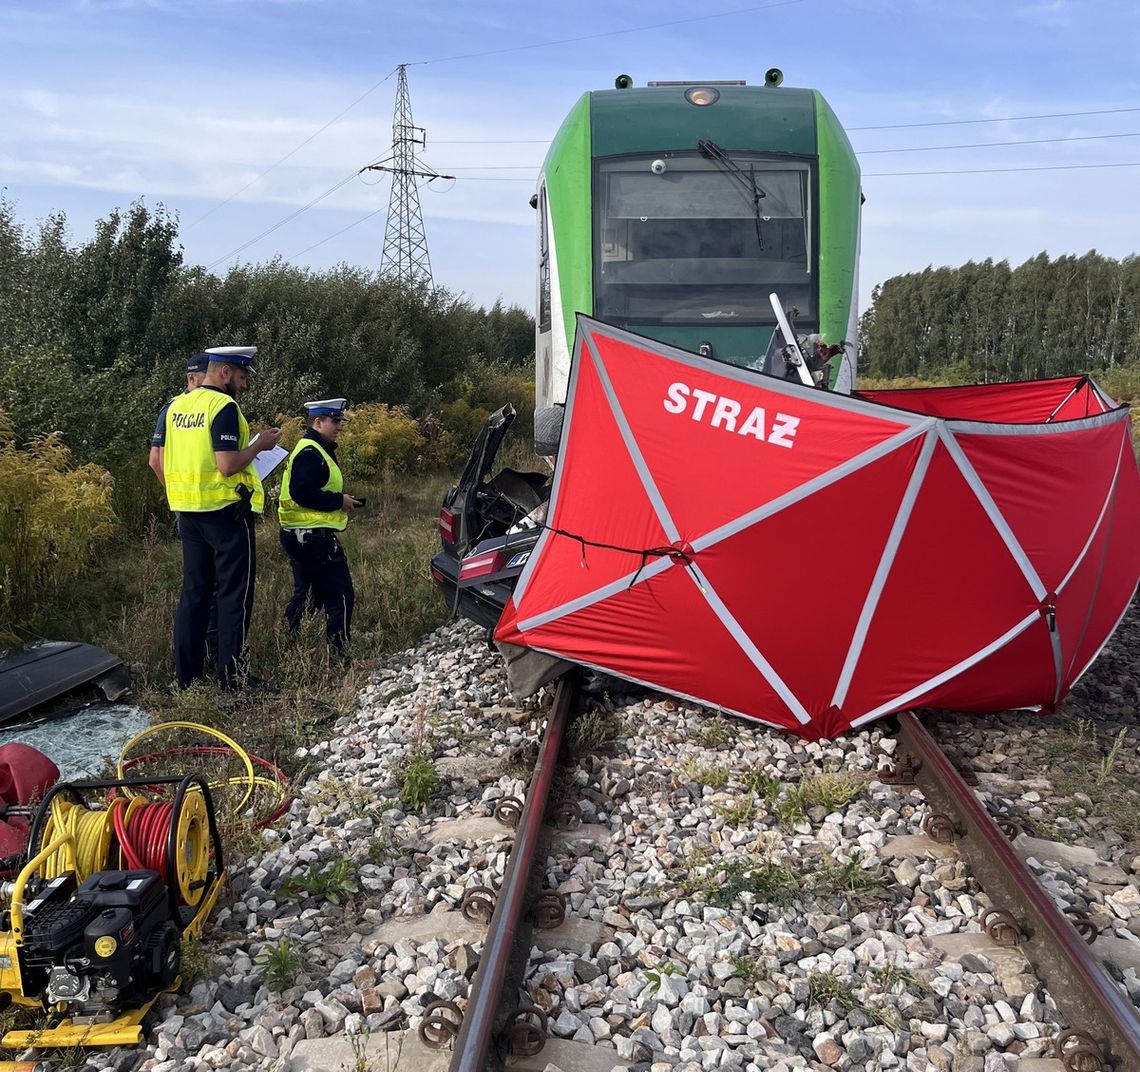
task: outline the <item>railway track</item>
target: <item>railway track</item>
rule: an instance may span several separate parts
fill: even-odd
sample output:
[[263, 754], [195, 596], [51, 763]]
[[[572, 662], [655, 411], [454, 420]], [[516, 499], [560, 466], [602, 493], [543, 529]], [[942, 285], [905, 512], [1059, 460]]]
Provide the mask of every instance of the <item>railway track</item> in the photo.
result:
[[[120, 1071], [152, 1061], [163, 1072], [219, 1067], [254, 1072], [288, 1060], [291, 1071], [447, 1072], [448, 1067], [501, 1067], [509, 1047], [545, 1048], [529, 1058], [507, 1058], [507, 1068], [655, 1072], [787, 1072], [807, 1065], [847, 1072], [1049, 1072], [1059, 1033], [1071, 1023], [1085, 1030], [1102, 1052], [1071, 1035], [1069, 1064], [1079, 1070], [1135, 1068], [1105, 1030], [1068, 1005], [1058, 982], [1047, 991], [1020, 951], [992, 943], [980, 929], [980, 909], [1005, 909], [1028, 938], [1041, 930], [951, 847], [915, 834], [926, 811], [945, 811], [917, 788], [887, 784], [879, 749], [902, 761], [909, 749], [888, 721], [830, 742], [803, 742], [657, 695], [596, 695], [561, 733], [575, 744], [574, 764], [550, 763], [547, 808], [521, 804], [550, 699], [515, 704], [476, 631], [456, 623], [384, 669], [362, 694], [359, 709], [307, 752], [315, 770], [260, 856], [235, 874], [234, 899], [220, 910], [214, 971], [166, 1009], [143, 1053], [89, 1054], [91, 1068]], [[937, 724], [941, 744], [978, 770], [980, 799], [994, 814], [1020, 814], [1038, 840], [1013, 843], [1059, 903], [1084, 907], [1102, 932], [1095, 945], [1120, 988], [1140, 1008], [1140, 983], [1118, 954], [1140, 955], [1134, 827], [1101, 810], [1078, 815], [1067, 762], [1065, 783], [1034, 779], [1079, 729], [1075, 715], [1104, 717], [1098, 739], [1086, 739], [1082, 772], [1125, 725], [1134, 736], [1134, 699], [1126, 691], [1116, 703], [1092, 695], [1058, 720], [953, 718]], [[534, 908], [539, 885], [565, 895], [567, 920], [549, 931], [523, 915], [512, 932], [503, 899], [511, 843], [531, 839], [539, 866], [529, 877], [520, 852], [510, 867], [522, 906]], [[444, 784], [423, 808], [402, 807], [397, 773], [424, 750], [432, 756]], [[426, 1051], [415, 1031], [436, 999], [449, 999], [436, 1051]], [[548, 815], [525, 839], [488, 817], [499, 811]], [[1129, 792], [1138, 775], [1130, 743], [1121, 756], [1112, 792]], [[1042, 855], [1039, 838], [1052, 838], [1083, 858]], [[581, 827], [559, 832], [555, 823], [577, 801]], [[487, 926], [501, 904], [500, 937], [488, 939]], [[549, 923], [558, 900], [544, 897], [540, 923]], [[947, 813], [964, 856], [963, 822]], [[1124, 659], [1101, 683], [1132, 672]], [[316, 876], [336, 897], [308, 888]], [[507, 965], [494, 983], [488, 965]]]
[[1015, 852], [1009, 842], [1017, 830], [990, 815], [918, 716], [909, 711], [899, 716], [899, 745], [893, 778], [919, 787], [932, 808], [924, 823], [924, 831], [936, 841], [955, 843], [994, 906], [983, 913], [981, 923], [988, 936], [999, 945], [1019, 947], [1072, 1026], [1055, 1041], [1056, 1055], [1071, 1072], [1094, 1072], [1101, 1069], [1140, 1070], [1140, 1015], [1088, 948], [1096, 933], [1086, 917], [1074, 911], [1062, 912]]
[[[1020, 949], [1070, 1025], [1054, 1042], [1054, 1056], [1071, 1072], [1140, 1072], [1140, 1015], [1089, 949], [1089, 921], [1062, 913], [1010, 845], [1011, 829], [992, 818], [921, 720], [911, 712], [901, 715], [893, 768], [882, 780], [920, 788], [930, 808], [922, 830], [936, 842], [955, 844], [990, 902], [979, 922], [995, 945]], [[517, 834], [500, 890], [479, 890], [474, 916], [488, 921], [483, 950], [463, 1011], [453, 1002], [436, 1002], [426, 1008], [418, 1033], [427, 1045], [450, 1051], [448, 1072], [503, 1072], [511, 1054], [533, 1056], [541, 1051], [548, 1028], [544, 1010], [520, 1000], [535, 921], [561, 912], [550, 904], [558, 896], [541, 890], [555, 808], [561, 804], [554, 788], [559, 781], [568, 727], [582, 703], [575, 680], [567, 678], [558, 686], [524, 804], [507, 805], [506, 812], [517, 816]]]

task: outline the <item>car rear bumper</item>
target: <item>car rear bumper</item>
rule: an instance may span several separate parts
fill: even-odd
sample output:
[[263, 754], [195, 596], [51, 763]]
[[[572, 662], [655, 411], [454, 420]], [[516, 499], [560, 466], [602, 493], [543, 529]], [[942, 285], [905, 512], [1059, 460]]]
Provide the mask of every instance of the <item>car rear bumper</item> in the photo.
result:
[[494, 583], [464, 585], [461, 589], [457, 583], [460, 563], [456, 557], [442, 550], [431, 559], [431, 574], [447, 605], [453, 613], [467, 618], [492, 631], [498, 622], [513, 585], [513, 577], [511, 586]]

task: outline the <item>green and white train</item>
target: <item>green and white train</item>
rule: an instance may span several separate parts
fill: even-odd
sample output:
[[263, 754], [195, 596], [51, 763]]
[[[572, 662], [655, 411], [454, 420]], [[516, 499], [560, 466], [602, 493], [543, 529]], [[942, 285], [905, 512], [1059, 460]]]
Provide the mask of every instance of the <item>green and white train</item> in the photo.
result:
[[533, 201], [538, 217], [538, 267], [535, 444], [539, 453], [550, 453], [557, 436], [556, 406], [565, 401], [577, 312], [689, 351], [775, 375], [791, 376], [770, 293], [787, 313], [817, 382], [831, 390], [851, 391], [856, 367], [858, 263], [861, 207], [860, 168], [844, 130], [818, 90], [781, 87], [782, 74], [773, 68], [759, 87], [738, 82], [654, 83], [639, 89], [623, 74], [613, 90], [586, 92], [565, 118], [547, 153]]

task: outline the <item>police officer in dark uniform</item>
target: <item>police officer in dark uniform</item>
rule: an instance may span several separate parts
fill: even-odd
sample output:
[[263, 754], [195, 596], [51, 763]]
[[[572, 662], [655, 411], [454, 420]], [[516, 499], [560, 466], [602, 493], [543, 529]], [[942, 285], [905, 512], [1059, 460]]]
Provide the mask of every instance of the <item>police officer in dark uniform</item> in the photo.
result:
[[[158, 480], [160, 485], [164, 486], [164, 453], [166, 430], [166, 415], [173, 398], [163, 405], [158, 414], [154, 431], [150, 440], [148, 463]], [[205, 378], [210, 358], [210, 354], [202, 352], [191, 356], [186, 365], [186, 392], [197, 389]], [[215, 598], [211, 604], [209, 619], [205, 642], [205, 660], [207, 668], [212, 669], [216, 668], [217, 645], [217, 607]]]
[[281, 430], [271, 427], [251, 441], [248, 423], [235, 399], [246, 387], [256, 347], [221, 347], [208, 350], [209, 362], [202, 386], [171, 401], [167, 411], [163, 466], [164, 483], [170, 508], [177, 513], [183, 552], [183, 583], [174, 626], [174, 652], [177, 683], [184, 688], [202, 676], [209, 608], [216, 589], [218, 620], [217, 674], [222, 687], [230, 690], [246, 682], [244, 655], [253, 603], [256, 561], [253, 518], [264, 509], [264, 492], [253, 461], [260, 452], [276, 446]]
[[[163, 463], [163, 454], [165, 443], [165, 426], [167, 410], [174, 399], [170, 399], [159, 411], [154, 431], [151, 438], [148, 462], [149, 466], [155, 474], [160, 484], [164, 486]], [[192, 391], [201, 385], [209, 365], [209, 354], [199, 353], [191, 356], [186, 365], [186, 392]]]
[[345, 398], [336, 398], [304, 403], [310, 425], [289, 456], [281, 486], [278, 516], [281, 527], [281, 543], [290, 561], [294, 579], [294, 592], [283, 613], [291, 632], [297, 633], [307, 605], [324, 609], [328, 643], [338, 654], [345, 655], [354, 603], [354, 591], [345, 554], [336, 534], [347, 527], [348, 514], [364, 502], [344, 492], [344, 479], [336, 459], [336, 444], [344, 418]]

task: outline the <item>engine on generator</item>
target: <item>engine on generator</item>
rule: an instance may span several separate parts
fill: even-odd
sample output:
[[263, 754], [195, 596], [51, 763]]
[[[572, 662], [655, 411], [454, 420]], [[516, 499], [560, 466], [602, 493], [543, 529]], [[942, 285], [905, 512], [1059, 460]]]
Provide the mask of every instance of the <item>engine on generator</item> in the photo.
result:
[[157, 873], [149, 870], [114, 870], [95, 873], [78, 887], [71, 871], [48, 881], [24, 907], [22, 964], [24, 993], [41, 996], [46, 1005], [66, 1006], [75, 1024], [112, 1021], [123, 1007], [148, 1002], [177, 979], [181, 958], [181, 932], [171, 916], [171, 903], [167, 888]]

